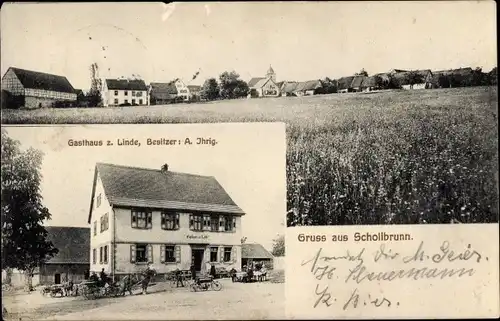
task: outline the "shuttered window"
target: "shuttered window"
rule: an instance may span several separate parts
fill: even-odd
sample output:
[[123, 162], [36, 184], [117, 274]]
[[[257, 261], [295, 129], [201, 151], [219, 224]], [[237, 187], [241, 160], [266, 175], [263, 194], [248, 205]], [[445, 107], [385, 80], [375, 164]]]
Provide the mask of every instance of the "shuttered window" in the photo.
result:
[[219, 247], [219, 260], [220, 262], [224, 262], [224, 247]]
[[131, 245], [130, 246], [130, 259], [131, 263], [153, 263], [153, 249], [151, 244], [133, 244]]
[[99, 247], [99, 263], [102, 264], [103, 262], [103, 248], [101, 247]]
[[218, 260], [217, 261], [218, 255], [218, 247], [210, 247], [210, 262], [217, 262]]
[[225, 216], [224, 219], [224, 231], [229, 232], [231, 232], [233, 229], [233, 217], [231, 216]]
[[232, 247], [224, 247], [224, 262], [231, 262], [232, 258], [231, 260], [232, 254]]
[[196, 231], [202, 231], [203, 229], [203, 215], [195, 214], [190, 214], [190, 229]]
[[162, 229], [167, 230], [175, 230], [179, 229], [179, 213], [163, 212], [161, 214], [161, 223]]
[[219, 224], [219, 216], [217, 215], [211, 215], [210, 220], [211, 231], [215, 232], [219, 230], [218, 228]]
[[108, 263], [108, 246], [106, 246], [108, 245], [104, 246], [104, 260], [103, 258], [104, 264], [106, 264]]
[[175, 253], [176, 263], [180, 263], [181, 261], [181, 247], [178, 245], [176, 245], [175, 248]]
[[93, 255], [92, 260], [93, 264], [96, 264], [97, 258], [97, 250], [94, 248], [92, 251], [92, 257]]
[[205, 231], [209, 231], [210, 229], [210, 215], [203, 215], [203, 230]]
[[143, 229], [151, 229], [152, 227], [152, 213], [151, 211], [143, 210], [132, 210], [131, 213], [131, 224], [132, 228]]

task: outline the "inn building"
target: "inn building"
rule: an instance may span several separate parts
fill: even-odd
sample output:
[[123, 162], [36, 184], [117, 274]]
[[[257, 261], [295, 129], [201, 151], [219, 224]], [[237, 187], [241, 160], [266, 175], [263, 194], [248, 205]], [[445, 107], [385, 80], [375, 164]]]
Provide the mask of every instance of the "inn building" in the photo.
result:
[[139, 106], [148, 105], [148, 89], [144, 81], [139, 79], [106, 79], [103, 83], [102, 98], [103, 104], [105, 107], [112, 106], [131, 106]]
[[95, 167], [88, 220], [91, 228], [90, 243], [90, 271], [98, 273], [103, 269], [116, 279], [128, 274], [140, 272], [151, 262], [159, 275], [179, 269], [188, 271], [193, 263], [197, 271], [206, 272], [212, 264], [219, 267], [240, 269], [241, 263], [241, 219], [244, 214], [214, 177], [168, 171], [168, 164], [159, 169], [138, 168], [111, 164], [98, 163]]

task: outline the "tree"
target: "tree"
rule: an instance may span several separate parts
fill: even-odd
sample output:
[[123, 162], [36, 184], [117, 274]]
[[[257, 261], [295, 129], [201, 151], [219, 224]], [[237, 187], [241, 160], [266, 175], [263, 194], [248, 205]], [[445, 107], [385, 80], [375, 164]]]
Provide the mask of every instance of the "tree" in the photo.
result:
[[248, 95], [249, 89], [248, 84], [244, 81], [239, 79], [239, 75], [235, 71], [227, 72], [227, 71], [222, 73], [219, 77], [219, 82], [220, 94], [221, 98], [226, 99], [230, 99], [244, 97]]
[[89, 66], [91, 77], [91, 84], [90, 89], [87, 95], [87, 100], [89, 104], [90, 107], [96, 107], [101, 106], [102, 102], [101, 91], [102, 85], [102, 81], [99, 77], [99, 69], [97, 63], [92, 63], [90, 67]]
[[48, 220], [51, 216], [48, 209], [42, 205], [42, 198], [40, 192], [41, 175], [40, 171], [43, 155], [40, 151], [30, 148], [25, 151], [21, 151], [19, 142], [10, 138], [5, 130], [2, 130], [1, 151], [1, 190], [2, 194], [1, 203], [2, 231], [2, 269], [16, 269], [24, 271], [26, 282], [26, 290], [32, 290], [32, 274], [37, 266], [59, 252], [47, 238], [47, 232], [42, 224], [44, 220]]
[[208, 100], [215, 100], [219, 98], [219, 86], [216, 79], [214, 78], [210, 78], [205, 81], [201, 89], [201, 93], [200, 94], [203, 99]]
[[278, 257], [286, 255], [285, 254], [285, 240], [284, 235], [280, 235], [275, 239], [273, 241], [273, 245], [271, 253], [274, 254], [272, 255]]
[[367, 72], [363, 67], [359, 73], [355, 73], [355, 76], [364, 76], [368, 77], [368, 73]]
[[410, 85], [410, 88], [413, 88], [413, 85], [422, 81], [422, 76], [416, 72], [414, 71], [410, 71], [405, 74], [405, 78], [406, 82]]
[[320, 80], [322, 87], [318, 89], [318, 93], [323, 94], [327, 94], [336, 93], [337, 91], [337, 86], [336, 82], [332, 80], [328, 77], [324, 78], [326, 79]]
[[489, 85], [497, 85], [497, 67], [494, 67], [488, 74], [488, 81]]

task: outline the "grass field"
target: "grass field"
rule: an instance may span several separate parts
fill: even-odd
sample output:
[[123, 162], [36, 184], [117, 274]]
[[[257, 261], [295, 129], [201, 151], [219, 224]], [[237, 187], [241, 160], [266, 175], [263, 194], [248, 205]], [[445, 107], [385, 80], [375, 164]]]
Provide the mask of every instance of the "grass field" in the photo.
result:
[[448, 223], [454, 219], [464, 223], [498, 221], [498, 136], [497, 89], [492, 87], [477, 87], [434, 90], [397, 91], [365, 94], [339, 94], [320, 96], [241, 100], [201, 104], [91, 109], [45, 109], [29, 111], [4, 110], [1, 118], [4, 124], [21, 123], [29, 124], [122, 123], [177, 123], [282, 121], [287, 123], [288, 148], [287, 153], [288, 225]]

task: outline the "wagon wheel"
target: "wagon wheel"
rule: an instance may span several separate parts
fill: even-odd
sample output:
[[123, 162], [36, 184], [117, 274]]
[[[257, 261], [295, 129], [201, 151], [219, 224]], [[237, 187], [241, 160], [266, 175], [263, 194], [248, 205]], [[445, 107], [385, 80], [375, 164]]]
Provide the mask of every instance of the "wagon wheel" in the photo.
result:
[[213, 281], [211, 284], [211, 288], [215, 291], [220, 291], [222, 289], [222, 285], [221, 283], [217, 281]]

